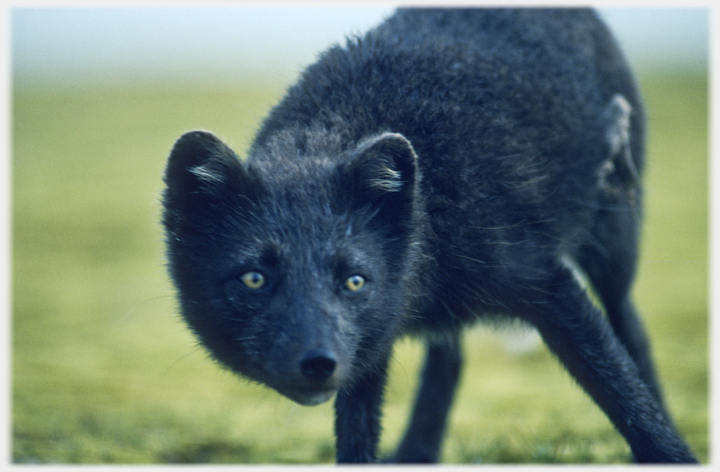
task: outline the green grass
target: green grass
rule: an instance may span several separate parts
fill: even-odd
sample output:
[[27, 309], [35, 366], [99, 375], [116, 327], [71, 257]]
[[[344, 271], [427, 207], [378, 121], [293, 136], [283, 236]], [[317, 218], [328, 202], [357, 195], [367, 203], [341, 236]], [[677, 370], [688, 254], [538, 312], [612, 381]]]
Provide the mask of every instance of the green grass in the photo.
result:
[[[162, 236], [159, 225], [161, 178], [169, 148], [182, 132], [195, 128], [213, 129], [242, 155], [262, 117], [282, 92], [282, 87], [252, 84], [234, 89], [189, 87], [185, 90], [147, 87], [112, 89], [44, 90], [17, 86], [13, 92], [12, 137], [13, 222], [12, 227], [12, 461], [19, 463], [132, 463], [243, 462], [266, 463], [330, 462], [334, 459], [331, 402], [314, 408], [300, 407], [268, 389], [235, 377], [210, 361], [180, 321], [164, 267]], [[707, 84], [703, 78], [689, 77], [648, 77], [643, 81], [650, 117], [646, 213], [641, 267], [635, 293], [649, 330], [669, 404], [679, 426], [703, 461], [708, 459], [708, 397]], [[444, 462], [624, 462], [630, 451], [609, 422], [543, 347], [516, 355], [504, 348], [504, 337], [480, 326], [467, 334], [464, 378], [451, 417], [443, 458]], [[388, 388], [381, 450], [390, 452], [404, 428], [422, 351], [418, 343], [403, 339], [396, 350]]]

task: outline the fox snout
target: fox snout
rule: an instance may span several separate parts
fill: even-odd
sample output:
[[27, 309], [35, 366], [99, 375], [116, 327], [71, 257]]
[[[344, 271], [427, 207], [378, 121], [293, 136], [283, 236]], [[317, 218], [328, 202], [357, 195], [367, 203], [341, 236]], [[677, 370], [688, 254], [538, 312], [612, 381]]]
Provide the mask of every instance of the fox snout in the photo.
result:
[[287, 356], [283, 364], [278, 366], [279, 359], [275, 359], [269, 368], [273, 369], [271, 376], [275, 377], [276, 382], [269, 382], [269, 385], [285, 396], [302, 405], [317, 405], [330, 399], [344, 383], [347, 377], [347, 365], [335, 351], [327, 348], [315, 348], [306, 351], [298, 356]]
[[347, 353], [353, 350], [348, 344], [332, 327], [319, 321], [305, 318], [302, 323], [287, 323], [276, 337], [270, 352], [270, 362], [266, 365], [267, 373], [271, 380], [267, 384], [292, 400], [304, 405], [315, 405], [328, 400], [345, 384], [349, 376], [351, 356]]

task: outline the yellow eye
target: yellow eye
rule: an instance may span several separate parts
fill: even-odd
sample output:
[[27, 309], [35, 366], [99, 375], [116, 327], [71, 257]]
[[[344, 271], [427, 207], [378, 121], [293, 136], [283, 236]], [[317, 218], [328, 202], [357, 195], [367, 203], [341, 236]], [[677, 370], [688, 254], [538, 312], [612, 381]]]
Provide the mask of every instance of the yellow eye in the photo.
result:
[[240, 277], [241, 281], [248, 287], [252, 289], [258, 289], [262, 287], [265, 283], [265, 279], [263, 275], [257, 272], [252, 271], [244, 274]]
[[365, 278], [359, 275], [354, 275], [346, 279], [345, 284], [346, 288], [351, 291], [355, 292], [361, 289], [365, 284]]

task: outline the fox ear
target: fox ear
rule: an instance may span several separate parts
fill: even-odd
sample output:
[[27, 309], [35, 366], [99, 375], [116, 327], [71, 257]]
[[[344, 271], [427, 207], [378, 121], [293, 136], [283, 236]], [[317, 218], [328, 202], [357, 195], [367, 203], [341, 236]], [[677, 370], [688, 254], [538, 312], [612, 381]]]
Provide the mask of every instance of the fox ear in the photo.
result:
[[387, 223], [401, 224], [407, 218], [411, 218], [414, 211], [419, 177], [416, 154], [410, 142], [402, 134], [392, 133], [385, 133], [361, 143], [356, 150], [345, 175], [350, 179], [346, 190], [350, 190], [350, 205], [355, 208], [370, 206], [377, 211], [377, 216]]
[[232, 150], [211, 133], [202, 131], [191, 131], [180, 137], [176, 142], [170, 154], [165, 173], [165, 182], [169, 190], [175, 193], [188, 195], [198, 192], [207, 193], [231, 182], [231, 178], [242, 174], [244, 170], [238, 158]]
[[242, 196], [249, 197], [257, 190], [257, 182], [252, 179], [235, 153], [212, 133], [201, 131], [191, 131], [180, 137], [175, 144], [170, 154], [164, 177], [167, 188], [164, 195], [166, 208], [180, 205], [187, 210], [194, 208], [198, 209], [218, 201], [229, 203]]
[[386, 133], [359, 144], [355, 154], [355, 163], [360, 186], [368, 193], [368, 197], [372, 194], [379, 196], [389, 193], [401, 193], [403, 189], [411, 187], [414, 183], [417, 165], [417, 158], [410, 142], [402, 134], [392, 133]]

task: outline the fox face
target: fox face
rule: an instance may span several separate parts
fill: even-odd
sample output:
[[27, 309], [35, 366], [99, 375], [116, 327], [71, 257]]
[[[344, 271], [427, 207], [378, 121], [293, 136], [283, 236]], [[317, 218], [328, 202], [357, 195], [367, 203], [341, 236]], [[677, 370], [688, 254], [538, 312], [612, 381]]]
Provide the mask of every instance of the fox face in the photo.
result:
[[170, 273], [179, 290], [182, 316], [217, 361], [244, 376], [267, 385], [300, 404], [313, 405], [330, 399], [339, 389], [355, 381], [388, 352], [404, 321], [405, 280], [411, 267], [417, 199], [417, 164], [411, 144], [399, 134], [383, 134], [333, 158], [306, 158], [300, 170], [278, 158], [285, 150], [274, 149], [266, 156], [244, 165], [228, 147], [208, 132], [192, 132], [181, 137], [172, 151], [166, 174], [164, 223], [167, 236]]

